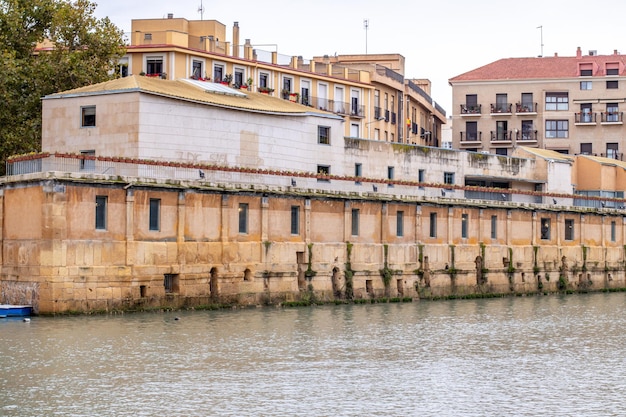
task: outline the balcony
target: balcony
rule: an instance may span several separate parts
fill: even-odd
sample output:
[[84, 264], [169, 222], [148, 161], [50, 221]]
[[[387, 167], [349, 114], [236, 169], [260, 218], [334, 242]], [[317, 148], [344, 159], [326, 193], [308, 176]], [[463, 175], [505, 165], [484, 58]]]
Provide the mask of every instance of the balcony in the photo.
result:
[[374, 117], [376, 120], [380, 120], [381, 119], [382, 109], [379, 107], [375, 106], [374, 109]]
[[497, 103], [493, 104], [493, 102], [490, 106], [490, 113], [491, 115], [506, 114], [512, 114], [512, 104], [510, 103]]
[[460, 132], [460, 141], [462, 145], [474, 145], [482, 142], [482, 132], [469, 132], [465, 131], [467, 132]]
[[510, 131], [501, 131], [499, 132], [495, 131], [491, 131], [490, 134], [490, 141], [493, 143], [510, 143], [512, 140], [512, 132]]
[[623, 124], [623, 112], [601, 112], [601, 123], [604, 124]]
[[515, 140], [518, 142], [522, 142], [526, 143], [535, 142], [538, 140], [538, 132], [537, 130], [531, 131], [533, 130], [523, 130], [521, 131], [516, 131], [515, 134]]
[[392, 112], [391, 115], [391, 124], [396, 124], [396, 116], [397, 116], [395, 112]]
[[578, 125], [596, 125], [597, 113], [591, 112], [577, 112], [579, 113], [575, 113], [575, 124]]
[[389, 110], [385, 110], [384, 113], [384, 118], [385, 122], [389, 122], [390, 120], [390, 112]]
[[471, 105], [461, 104], [460, 107], [461, 108], [460, 112], [461, 116], [480, 116], [481, 114], [481, 105]]
[[537, 103], [516, 103], [516, 114], [524, 114], [522, 115], [536, 114], [538, 106]]

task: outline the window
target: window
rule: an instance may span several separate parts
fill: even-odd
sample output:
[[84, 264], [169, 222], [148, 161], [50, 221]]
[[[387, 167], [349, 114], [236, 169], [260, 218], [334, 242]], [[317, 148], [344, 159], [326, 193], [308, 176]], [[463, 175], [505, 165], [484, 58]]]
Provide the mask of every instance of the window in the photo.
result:
[[606, 121], [609, 122], [619, 122], [619, 110], [618, 103], [607, 103], [606, 106]]
[[619, 144], [617, 143], [607, 143], [606, 146], [606, 157], [609, 158], [616, 159], [620, 159], [618, 153], [618, 148]]
[[509, 112], [507, 94], [496, 94], [496, 101], [495, 112], [500, 113], [504, 113]]
[[216, 82], [218, 82], [222, 81], [224, 74], [224, 69], [223, 65], [216, 65], [218, 64], [214, 65], [213, 74], [213, 80]]
[[466, 122], [466, 136], [465, 140], [468, 141], [475, 141], [479, 140], [478, 135], [477, 126], [477, 122], [473, 121], [475, 122]]
[[298, 206], [292, 206], [291, 209], [291, 234], [293, 235], [297, 235], [299, 234], [300, 214], [300, 207]]
[[288, 77], [284, 77], [283, 80], [283, 91], [287, 93], [291, 93], [292, 91], [292, 79]]
[[580, 90], [592, 90], [592, 81], [581, 81], [580, 84]]
[[[330, 175], [330, 166], [326, 165], [318, 165], [317, 168], [317, 174], [324, 175]], [[329, 182], [329, 179], [323, 178], [318, 178], [317, 181], [320, 182]]]
[[592, 143], [581, 143], [580, 146], [580, 154], [585, 155], [591, 155], [592, 153]]
[[435, 213], [430, 213], [430, 215], [429, 236], [432, 238], [436, 238], [437, 236], [437, 214]]
[[546, 120], [546, 131], [545, 138], [568, 138], [568, 120]]
[[144, 40], [152, 40], [152, 33], [145, 33], [144, 36]]
[[619, 63], [615, 62], [611, 63], [606, 63], [606, 75], [619, 75]]
[[537, 139], [533, 128], [533, 121], [531, 120], [522, 120], [521, 125], [521, 140], [535, 140]]
[[269, 87], [268, 82], [268, 74], [266, 73], [260, 73], [259, 76], [259, 87]]
[[[394, 180], [395, 174], [395, 170], [393, 166], [388, 166], [387, 169], [387, 176], [388, 180]], [[395, 185], [390, 182], [389, 184], [388, 182], [388, 187], [392, 187]]]
[[615, 221], [611, 221], [610, 228], [611, 226], [610, 233], [610, 240], [613, 242], [617, 241], [616, 240], [616, 223]]
[[497, 155], [504, 156], [508, 156], [508, 149], [506, 148], [496, 148], [495, 150], [495, 154]]
[[95, 228], [98, 230], [106, 230], [107, 224], [107, 216], [106, 218], [107, 210], [107, 196], [96, 196], [95, 219]]
[[565, 240], [569, 241], [574, 240], [574, 220], [570, 219], [565, 219]]
[[425, 170], [423, 169], [419, 169], [418, 172], [418, 182], [420, 183], [424, 183], [425, 181]]
[[475, 94], [467, 94], [466, 97], [465, 109], [462, 109], [467, 113], [479, 113], [479, 108], [477, 100], [477, 95]]
[[354, 236], [358, 236], [359, 234], [359, 209], [352, 209], [351, 214], [351, 235]]
[[534, 111], [533, 94], [534, 93], [522, 93], [521, 96], [521, 101], [522, 109], [525, 111]]
[[491, 217], [491, 238], [493, 239], [497, 239], [497, 216], [493, 215]]
[[178, 278], [178, 274], [164, 274], [164, 288], [166, 293], [173, 293], [178, 292], [178, 285], [179, 287]]
[[607, 80], [606, 83], [606, 89], [618, 89], [618, 81], [616, 80]]
[[402, 211], [397, 211], [396, 220], [396, 233], [397, 237], [403, 237], [404, 219], [404, 212]]
[[541, 225], [541, 239], [544, 240], [549, 240], [550, 238], [550, 219], [548, 218], [542, 218], [540, 223]]
[[192, 78], [196, 79], [203, 78], [204, 78], [204, 73], [202, 68], [203, 64], [202, 62], [197, 60], [193, 60], [192, 67]]
[[160, 209], [161, 199], [149, 199], [149, 230], [154, 231], [160, 231]]
[[330, 134], [329, 136], [330, 131], [330, 127], [324, 126], [318, 126], [318, 143], [320, 144], [324, 144], [329, 145], [330, 143]]
[[568, 110], [568, 92], [546, 92], [546, 99], [545, 110], [564, 111]]
[[83, 150], [79, 152], [81, 153], [80, 154], [85, 156], [90, 157], [89, 159], [85, 158], [80, 160], [80, 170], [87, 170], [91, 171], [95, 170], [95, 158], [90, 158], [95, 156], [95, 150]]
[[239, 233], [243, 234], [247, 234], [248, 232], [248, 204], [246, 203], [240, 203], [239, 206], [238, 211], [238, 215]]
[[236, 69], [234, 73], [234, 84], [240, 86], [241, 86], [244, 84], [245, 84], [244, 78], [244, 74], [243, 70], [239, 69]]
[[510, 140], [510, 139], [508, 135], [508, 122], [506, 121], [497, 121], [496, 124], [496, 135], [494, 139], [500, 141], [506, 140]]
[[454, 173], [452, 172], [444, 172], [444, 184], [447, 184], [452, 185], [455, 183], [454, 178]]
[[461, 221], [461, 237], [464, 239], [466, 239], [468, 235], [468, 214], [462, 214]]
[[96, 127], [96, 106], [86, 106], [81, 108], [81, 127]]
[[[357, 177], [357, 178], [362, 176], [362, 164], [360, 163], [355, 163], [355, 165], [354, 176]], [[359, 180], [355, 181], [355, 184], [360, 185], [361, 183]]]
[[157, 57], [147, 57], [146, 60], [146, 74], [149, 75], [160, 75], [163, 71], [163, 57], [159, 56]]

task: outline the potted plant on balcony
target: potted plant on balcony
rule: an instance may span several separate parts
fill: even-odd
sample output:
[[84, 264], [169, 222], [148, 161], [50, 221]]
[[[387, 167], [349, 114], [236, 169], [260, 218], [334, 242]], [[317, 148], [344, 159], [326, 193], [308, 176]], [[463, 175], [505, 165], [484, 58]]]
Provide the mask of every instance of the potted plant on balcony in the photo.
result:
[[253, 79], [250, 77], [248, 77], [247, 82], [247, 86], [248, 90], [251, 90], [253, 83]]
[[274, 89], [268, 87], [260, 86], [259, 85], [258, 90], [259, 92], [265, 94], [273, 93]]
[[232, 74], [225, 74], [223, 77], [221, 82], [222, 84], [230, 86], [231, 82], [232, 84], [232, 78], [233, 80]]

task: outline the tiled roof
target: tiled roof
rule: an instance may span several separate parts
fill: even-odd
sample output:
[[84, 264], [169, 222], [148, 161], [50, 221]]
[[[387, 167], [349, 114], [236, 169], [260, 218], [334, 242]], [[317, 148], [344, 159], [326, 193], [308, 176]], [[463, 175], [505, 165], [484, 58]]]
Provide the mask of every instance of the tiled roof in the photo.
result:
[[535, 155], [543, 159], [552, 160], [563, 162], [572, 162], [575, 160], [574, 156], [561, 153], [551, 150], [521, 146], [519, 148], [527, 153]]
[[619, 75], [626, 75], [626, 55], [612, 54], [614, 55], [593, 55], [577, 57], [562, 57], [556, 56], [550, 57], [508, 58], [499, 60], [449, 79], [449, 83], [469, 81], [510, 80], [568, 78], [579, 76], [579, 64], [592, 64], [593, 75], [605, 76], [605, 63], [619, 63]]
[[139, 91], [145, 93], [152, 94], [228, 108], [277, 114], [303, 115], [316, 114], [331, 117], [340, 117], [334, 114], [261, 93], [236, 90], [232, 89], [233, 95], [229, 94], [228, 90], [219, 92], [206, 92], [211, 83], [207, 81], [207, 89], [201, 88], [202, 82], [191, 83], [184, 80], [165, 80], [157, 78], [142, 76], [130, 76], [46, 96], [45, 99], [61, 98], [71, 96], [94, 95], [133, 92]]

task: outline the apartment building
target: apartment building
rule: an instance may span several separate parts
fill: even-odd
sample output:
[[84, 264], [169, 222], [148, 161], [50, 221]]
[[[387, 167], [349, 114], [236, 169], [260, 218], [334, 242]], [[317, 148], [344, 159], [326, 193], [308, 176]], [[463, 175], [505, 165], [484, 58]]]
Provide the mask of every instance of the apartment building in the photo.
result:
[[299, 56], [286, 56], [278, 53], [277, 47], [272, 51], [262, 50], [263, 45], [255, 46], [249, 38], [241, 42], [239, 23], [234, 21], [231, 40], [226, 41], [227, 27], [216, 20], [192, 21], [170, 15], [165, 19], [133, 19], [127, 55], [120, 64], [119, 72], [122, 77], [131, 74], [170, 79], [189, 78], [228, 84], [233, 87], [265, 93], [339, 115], [344, 118], [344, 135], [348, 137], [380, 140], [399, 143], [433, 146], [440, 146], [441, 127], [446, 121], [445, 111], [430, 97], [430, 80], [405, 78], [404, 56], [396, 54], [324, 56], [306, 60]]
[[616, 51], [611, 55], [598, 55], [596, 51], [591, 51], [585, 56], [579, 47], [575, 56], [563, 57], [556, 55], [549, 57], [502, 59], [449, 79], [453, 94], [453, 147], [461, 150], [509, 155], [516, 146], [538, 147], [568, 154], [583, 154], [622, 160], [626, 143], [624, 139], [626, 132], [623, 123], [623, 112], [626, 105], [626, 57]]

